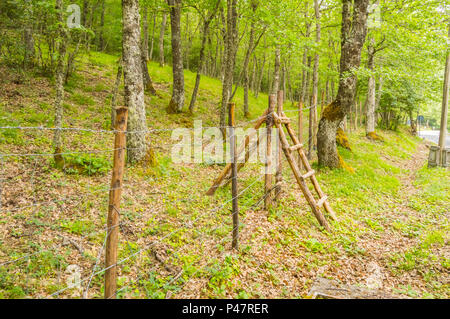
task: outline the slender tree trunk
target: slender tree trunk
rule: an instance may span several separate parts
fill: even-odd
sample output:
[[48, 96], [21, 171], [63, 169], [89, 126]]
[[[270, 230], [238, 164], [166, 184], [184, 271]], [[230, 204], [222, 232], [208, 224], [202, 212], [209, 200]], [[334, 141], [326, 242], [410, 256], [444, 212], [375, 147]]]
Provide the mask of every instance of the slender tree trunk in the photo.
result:
[[163, 13], [163, 15], [160, 29], [159, 44], [159, 63], [161, 67], [164, 66], [165, 62], [164, 57], [164, 37], [166, 25], [167, 17], [167, 13]]
[[376, 102], [375, 87], [375, 77], [373, 73], [374, 69], [374, 40], [372, 37], [369, 41], [368, 52], [368, 68], [371, 73], [369, 77], [368, 84], [368, 89], [367, 96], [365, 104], [366, 114], [366, 135], [368, 135], [375, 132], [375, 106]]
[[156, 14], [154, 11], [152, 14], [153, 18], [152, 29], [152, 34], [150, 42], [150, 46], [149, 59], [152, 60], [153, 60], [154, 41], [154, 38], [156, 26]]
[[120, 84], [123, 76], [123, 63], [122, 58], [121, 56], [118, 62], [118, 66], [116, 78], [112, 94], [111, 103], [111, 129], [114, 129], [116, 120], [116, 113], [117, 99], [119, 91]]
[[252, 54], [254, 42], [254, 22], [252, 21], [250, 33], [248, 46], [245, 57], [243, 66], [244, 88], [244, 115], [247, 119], [249, 115], [249, 100], [248, 96], [249, 92], [249, 76], [248, 71], [250, 59], [251, 54]]
[[[449, 93], [450, 71], [450, 51], [447, 52], [446, 61], [444, 79], [443, 91], [443, 95], [441, 115], [440, 132], [439, 143], [439, 147], [443, 150], [446, 144], [447, 128], [448, 107]], [[449, 24], [448, 37], [450, 40], [450, 19]]]
[[99, 33], [99, 50], [102, 51], [103, 51], [105, 47], [104, 42], [104, 32], [105, 14], [105, 4], [106, 0], [102, 0], [101, 5], [102, 6], [101, 9], [100, 26]]
[[147, 5], [144, 5], [143, 10], [143, 31], [142, 48], [142, 52], [145, 62], [149, 61], [149, 41], [148, 22], [148, 9]]
[[[55, 112], [55, 117], [54, 124], [56, 128], [62, 128], [63, 119], [64, 85], [64, 70], [66, 51], [66, 45], [67, 35], [65, 29], [63, 18], [63, 0], [56, 0], [56, 4], [55, 8], [58, 15], [59, 25], [58, 59], [55, 77], [56, 87]], [[62, 152], [62, 131], [58, 129], [54, 131], [53, 142], [54, 155], [55, 162], [58, 167], [62, 167], [64, 162], [61, 154]]]
[[139, 0], [122, 0], [123, 39], [123, 63], [125, 91], [125, 106], [128, 107], [128, 127], [127, 144], [128, 154], [127, 159], [129, 163], [135, 163], [143, 160], [147, 152], [146, 134], [147, 128], [146, 121], [142, 67], [141, 38], [139, 8]]
[[171, 33], [172, 53], [173, 88], [171, 100], [167, 109], [168, 113], [180, 113], [183, 108], [185, 99], [184, 84], [183, 59], [181, 43], [181, 10], [182, 0], [167, 0], [170, 7]]
[[148, 70], [147, 61], [145, 57], [144, 49], [142, 47], [141, 52], [141, 57], [143, 81], [144, 89], [148, 91], [151, 95], [156, 95], [156, 91], [153, 85], [153, 83]]
[[261, 89], [261, 86], [264, 74], [264, 69], [266, 61], [266, 56], [265, 52], [264, 52], [262, 64], [261, 65], [260, 76], [258, 77], [255, 89], [255, 98], [258, 98], [259, 93]]
[[308, 120], [308, 152], [307, 157], [310, 161], [312, 159], [313, 147], [313, 138], [314, 132], [313, 134], [314, 120], [314, 113], [312, 107], [312, 95], [310, 91], [311, 83], [311, 75], [312, 75], [310, 70], [312, 61], [312, 57], [308, 55], [307, 62], [308, 71], [307, 74], [307, 78], [306, 91], [305, 100], [307, 101], [307, 105], [309, 109], [308, 112], [309, 115]]
[[[318, 76], [319, 62], [319, 54], [320, 53], [316, 52], [314, 57], [313, 78], [313, 84], [312, 101], [311, 110], [314, 117], [313, 122], [313, 130], [312, 134], [313, 138], [312, 140], [314, 147], [317, 143], [317, 119], [318, 97], [318, 88], [319, 80]], [[316, 25], [316, 36], [315, 41], [318, 48], [320, 45], [321, 34], [320, 15], [319, 4], [318, 0], [314, 0], [314, 5]]]
[[280, 88], [280, 72], [281, 56], [280, 49], [279, 45], [276, 47], [275, 54], [274, 70], [273, 81], [271, 90], [271, 94], [275, 94], [275, 96]]
[[27, 1], [25, 12], [26, 16], [24, 28], [24, 35], [23, 33], [25, 53], [24, 58], [24, 68], [27, 68], [28, 66], [33, 64], [33, 59], [35, 55], [35, 43], [33, 33], [32, 9], [32, 5], [31, 1]]
[[193, 113], [195, 106], [197, 96], [200, 83], [201, 75], [203, 71], [205, 62], [205, 54], [206, 44], [209, 34], [210, 25], [217, 11], [218, 7], [220, 3], [220, 0], [218, 0], [214, 9], [213, 10], [203, 23], [202, 37], [202, 41], [199, 56], [199, 61], [197, 70], [196, 79], [189, 106], [189, 113]]
[[220, 113], [220, 125], [222, 128], [223, 136], [225, 139], [226, 112], [226, 108], [230, 98], [233, 81], [236, 54], [238, 42], [238, 36], [237, 21], [238, 17], [237, 10], [237, 0], [227, 0], [227, 7], [226, 30], [225, 37], [224, 60], [224, 73], [222, 89], [222, 97]]
[[[339, 125], [350, 110], [353, 104], [356, 88], [356, 76], [355, 71], [359, 68], [361, 60], [361, 52], [365, 39], [367, 31], [367, 20], [369, 0], [343, 0], [341, 38], [342, 43], [341, 48], [340, 73], [339, 88], [336, 98], [324, 111], [319, 124], [318, 137], [318, 150], [319, 166], [336, 168], [341, 166], [336, 145], [336, 132]], [[351, 15], [352, 1], [353, 3], [353, 14]]]

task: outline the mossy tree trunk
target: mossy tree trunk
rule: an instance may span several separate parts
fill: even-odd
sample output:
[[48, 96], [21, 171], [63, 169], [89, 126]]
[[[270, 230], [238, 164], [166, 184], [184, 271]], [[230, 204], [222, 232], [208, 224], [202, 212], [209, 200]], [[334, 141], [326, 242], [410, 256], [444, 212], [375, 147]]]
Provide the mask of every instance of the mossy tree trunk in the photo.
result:
[[142, 66], [141, 41], [139, 6], [139, 0], [122, 0], [123, 36], [123, 64], [125, 91], [125, 104], [128, 108], [128, 130], [127, 141], [128, 155], [127, 159], [129, 163], [135, 163], [143, 160], [147, 152], [146, 135], [147, 128], [146, 123]]
[[172, 97], [167, 110], [170, 113], [178, 113], [182, 111], [185, 99], [184, 84], [183, 59], [182, 53], [181, 40], [181, 0], [168, 0], [169, 10], [170, 10], [171, 32], [172, 56], [173, 85], [172, 92]]
[[[64, 23], [63, 6], [63, 0], [57, 0], [55, 8], [58, 15], [59, 28], [58, 59], [55, 75], [56, 88], [55, 111], [55, 117], [54, 124], [56, 128], [61, 128], [63, 120], [64, 85], [64, 71], [66, 51], [66, 41], [67, 37]], [[56, 165], [59, 167], [63, 165], [63, 159], [61, 154], [62, 150], [62, 131], [57, 129], [54, 133], [53, 140], [53, 147], [55, 155], [54, 157]]]
[[[367, 21], [369, 0], [345, 0], [343, 3], [342, 16], [341, 39], [340, 78], [338, 92], [336, 98], [330, 105], [326, 107], [322, 115], [319, 125], [317, 139], [319, 165], [327, 167], [336, 168], [341, 167], [337, 151], [336, 140], [336, 132], [345, 115], [350, 112], [354, 99], [357, 79], [355, 71], [359, 68], [361, 60], [361, 52], [367, 32]], [[353, 13], [350, 12], [353, 8]]]
[[368, 52], [368, 68], [371, 73], [369, 77], [368, 84], [368, 89], [366, 102], [366, 135], [375, 132], [375, 91], [375, 78], [373, 74], [374, 68], [374, 52], [375, 50], [373, 37], [369, 41]]

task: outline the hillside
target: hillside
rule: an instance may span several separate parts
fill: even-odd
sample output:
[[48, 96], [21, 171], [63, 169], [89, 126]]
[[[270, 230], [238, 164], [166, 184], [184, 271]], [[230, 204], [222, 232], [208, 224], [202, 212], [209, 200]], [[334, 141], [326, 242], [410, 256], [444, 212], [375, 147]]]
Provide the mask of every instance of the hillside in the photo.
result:
[[[126, 169], [120, 216], [121, 220], [119, 244], [119, 298], [307, 298], [315, 278], [320, 277], [338, 280], [346, 284], [378, 287], [384, 292], [404, 297], [449, 298], [450, 266], [448, 213], [450, 209], [450, 170], [441, 168], [428, 169], [426, 165], [427, 149], [422, 141], [401, 127], [398, 132], [380, 131], [386, 142], [370, 142], [361, 128], [348, 133], [352, 151], [340, 148], [340, 155], [352, 169], [318, 170], [318, 178], [340, 220], [332, 223], [333, 233], [327, 233], [319, 227], [285, 162], [283, 191], [279, 207], [266, 212], [258, 202], [264, 193], [263, 175], [259, 174], [257, 164], [247, 165], [239, 174], [241, 224], [240, 252], [231, 251], [230, 186], [219, 189], [214, 197], [203, 195], [223, 166], [203, 164], [176, 164], [171, 161], [171, 129], [193, 126], [193, 121], [201, 118], [204, 127], [218, 125], [217, 111], [221, 95], [221, 81], [206, 76], [202, 78], [195, 114], [167, 114], [165, 109], [170, 99], [171, 69], [151, 62], [148, 69], [159, 96], [146, 96], [146, 109], [149, 128], [156, 129], [147, 137], [156, 154], [157, 166], [130, 166]], [[56, 169], [52, 156], [52, 130], [25, 128], [32, 127], [53, 128], [54, 83], [39, 74], [26, 74], [1, 66], [0, 117], [1, 206], [0, 233], [0, 298], [102, 297], [105, 230], [114, 136], [110, 129], [110, 101], [118, 57], [95, 52], [81, 56], [77, 71], [65, 87], [64, 126], [86, 130], [65, 130], [63, 135], [66, 170]], [[267, 107], [268, 95], [261, 93], [257, 99], [250, 93], [250, 119], [257, 118]], [[240, 87], [235, 96], [238, 124], [249, 126], [242, 112], [243, 94]], [[80, 271], [82, 288], [66, 288], [76, 266]], [[194, 85], [195, 73], [185, 71], [187, 99]], [[286, 103], [285, 107], [296, 129], [297, 117], [294, 104]], [[5, 126], [23, 127], [8, 130]]]

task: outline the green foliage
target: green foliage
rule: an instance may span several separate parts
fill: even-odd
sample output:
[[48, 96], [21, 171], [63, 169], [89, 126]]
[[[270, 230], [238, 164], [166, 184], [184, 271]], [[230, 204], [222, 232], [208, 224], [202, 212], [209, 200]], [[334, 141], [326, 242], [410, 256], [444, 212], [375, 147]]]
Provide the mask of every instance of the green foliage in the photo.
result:
[[111, 164], [109, 160], [103, 157], [99, 157], [88, 153], [82, 153], [78, 154], [68, 154], [63, 156], [65, 164], [64, 167], [64, 171], [69, 174], [97, 175], [103, 175], [107, 173], [111, 170]]

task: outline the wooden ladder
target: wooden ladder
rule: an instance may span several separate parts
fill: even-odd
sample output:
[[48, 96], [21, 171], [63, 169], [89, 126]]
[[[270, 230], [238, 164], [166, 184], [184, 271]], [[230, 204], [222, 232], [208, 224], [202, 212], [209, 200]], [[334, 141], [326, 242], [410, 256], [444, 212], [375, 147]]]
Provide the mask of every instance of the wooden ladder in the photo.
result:
[[[311, 207], [313, 213], [321, 225], [328, 231], [330, 231], [330, 226], [319, 208], [323, 207], [329, 213], [333, 220], [336, 220], [336, 215], [327, 201], [327, 197], [322, 190], [315, 176], [315, 172], [311, 167], [303, 149], [303, 144], [300, 143], [290, 125], [290, 120], [283, 112], [281, 117], [275, 113], [277, 112], [273, 112], [269, 115], [273, 116], [275, 124], [278, 129], [279, 136], [282, 148], [297, 181], [307, 201]], [[296, 150], [303, 164], [303, 166], [306, 170], [305, 174], [301, 174], [298, 164], [293, 155]], [[309, 177], [319, 198], [317, 201], [312, 194], [306, 183], [306, 182]], [[294, 144], [293, 146], [290, 146], [283, 129], [283, 124], [284, 124], [289, 135]]]

